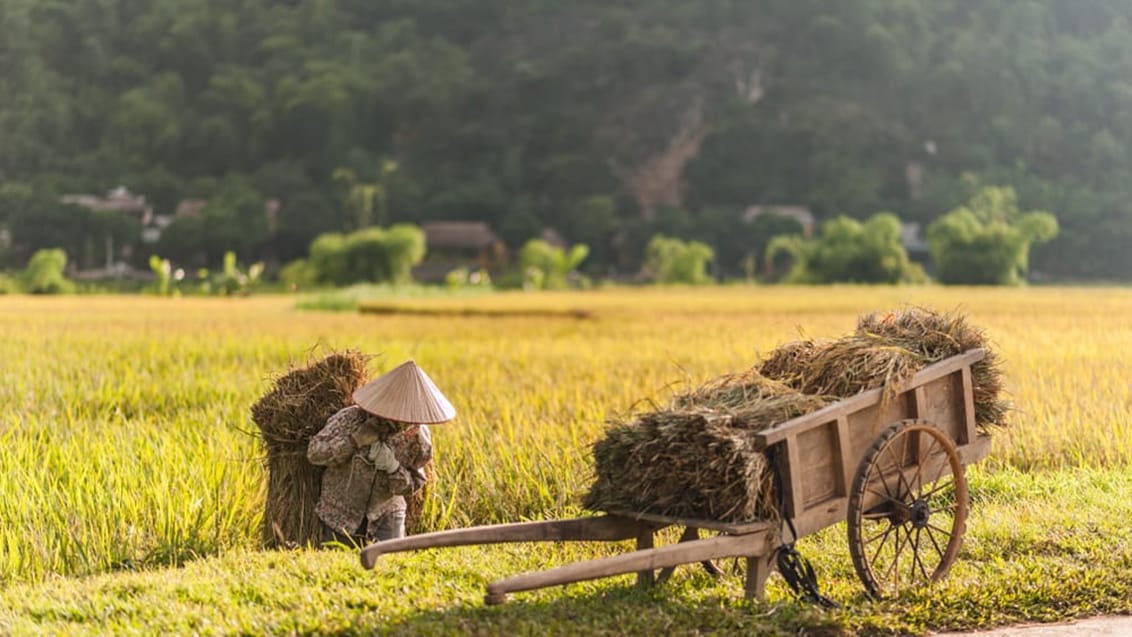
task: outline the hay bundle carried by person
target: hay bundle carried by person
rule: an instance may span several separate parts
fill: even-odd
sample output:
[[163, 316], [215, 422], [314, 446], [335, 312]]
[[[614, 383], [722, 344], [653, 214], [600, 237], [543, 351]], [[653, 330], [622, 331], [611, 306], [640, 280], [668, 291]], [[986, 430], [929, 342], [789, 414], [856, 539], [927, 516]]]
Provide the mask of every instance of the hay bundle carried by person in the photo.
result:
[[253, 421], [258, 425], [265, 448], [268, 473], [267, 498], [263, 526], [263, 540], [268, 547], [314, 546], [320, 542], [321, 524], [315, 512], [320, 490], [322, 469], [309, 463], [306, 456], [309, 439], [322, 428], [330, 416], [353, 403], [352, 394], [365, 382], [367, 358], [358, 351], [335, 352], [305, 367], [294, 369], [275, 380], [273, 388], [251, 407]]

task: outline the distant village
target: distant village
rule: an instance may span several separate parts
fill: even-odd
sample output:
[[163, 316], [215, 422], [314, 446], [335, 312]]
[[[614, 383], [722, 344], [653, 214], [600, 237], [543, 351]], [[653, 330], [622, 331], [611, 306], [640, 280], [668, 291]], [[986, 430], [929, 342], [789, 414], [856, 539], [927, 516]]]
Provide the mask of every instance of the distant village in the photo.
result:
[[[153, 273], [130, 265], [140, 253], [156, 245], [165, 231], [177, 218], [198, 216], [208, 203], [206, 199], [182, 199], [169, 214], [157, 213], [145, 195], [132, 192], [124, 186], [118, 186], [101, 195], [89, 194], [67, 194], [60, 199], [62, 203], [79, 206], [98, 212], [112, 212], [127, 216], [141, 226], [140, 244], [113, 245], [112, 237], [107, 237], [106, 262], [94, 268], [81, 269], [73, 265], [70, 274], [75, 280], [150, 279]], [[442, 282], [452, 269], [460, 267], [491, 271], [506, 265], [508, 249], [486, 222], [470, 221], [433, 221], [420, 224], [426, 240], [427, 259], [412, 270], [414, 279], [421, 282]], [[269, 232], [277, 230], [279, 214], [283, 204], [278, 199], [270, 198], [265, 201], [264, 212]], [[546, 230], [541, 238], [552, 245], [563, 247], [567, 244], [554, 230]]]
[[[115, 245], [112, 236], [103, 237], [105, 262], [83, 268], [74, 262], [69, 265], [69, 276], [77, 280], [147, 280], [153, 277], [152, 271], [137, 266], [156, 246], [165, 230], [178, 218], [199, 216], [208, 203], [206, 199], [193, 198], [180, 200], [170, 213], [157, 212], [144, 194], [134, 193], [122, 185], [101, 194], [69, 194], [61, 197], [60, 202], [98, 212], [111, 212], [123, 215], [137, 223], [141, 230], [138, 242]], [[486, 221], [430, 221], [420, 224], [426, 243], [426, 258], [412, 270], [413, 280], [424, 283], [443, 282], [447, 274], [458, 267], [493, 273], [507, 267], [514, 246], [506, 246]], [[806, 239], [813, 238], [818, 222], [808, 207], [796, 205], [764, 205], [751, 205], [742, 213], [743, 221], [751, 222], [763, 215], [772, 214], [796, 220]], [[920, 223], [902, 223], [901, 242], [913, 261], [926, 261], [928, 252]], [[263, 205], [268, 232], [277, 231], [280, 212], [285, 204], [276, 198], [268, 198]], [[569, 244], [555, 229], [545, 228], [539, 238], [555, 247], [566, 248]], [[0, 242], [10, 242], [10, 237], [0, 233]]]

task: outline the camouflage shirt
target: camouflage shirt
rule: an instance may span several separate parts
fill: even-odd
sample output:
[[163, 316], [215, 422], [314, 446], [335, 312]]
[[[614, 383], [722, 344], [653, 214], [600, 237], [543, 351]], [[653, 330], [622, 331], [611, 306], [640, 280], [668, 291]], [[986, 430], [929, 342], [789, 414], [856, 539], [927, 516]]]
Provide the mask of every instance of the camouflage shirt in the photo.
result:
[[[316, 509], [319, 518], [330, 527], [341, 532], [352, 533], [358, 529], [364, 519], [368, 519], [370, 528], [385, 513], [406, 510], [405, 495], [411, 495], [427, 482], [422, 468], [431, 460], [432, 452], [430, 433], [426, 425], [399, 425], [370, 414], [357, 406], [350, 406], [339, 411], [329, 418], [324, 428], [310, 439], [307, 455], [312, 464], [325, 466], [320, 497]], [[352, 436], [368, 421], [380, 431], [380, 441], [389, 444], [401, 466], [392, 472], [377, 471], [368, 456], [373, 445], [358, 446]]]

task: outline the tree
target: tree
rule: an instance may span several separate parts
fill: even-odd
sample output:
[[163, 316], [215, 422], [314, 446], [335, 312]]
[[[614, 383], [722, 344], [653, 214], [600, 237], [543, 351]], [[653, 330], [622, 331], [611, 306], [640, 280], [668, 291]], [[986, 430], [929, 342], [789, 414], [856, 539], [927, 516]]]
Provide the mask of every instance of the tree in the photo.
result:
[[317, 237], [310, 245], [308, 262], [315, 275], [318, 282], [336, 285], [345, 285], [349, 283], [351, 278], [350, 265], [347, 254], [347, 240], [345, 235], [338, 233], [325, 233]]
[[253, 263], [245, 270], [241, 270], [237, 263], [237, 255], [230, 251], [225, 253], [223, 261], [223, 269], [218, 280], [217, 292], [223, 295], [230, 296], [235, 295], [248, 296], [259, 283], [264, 269], [264, 264], [260, 262]]
[[[307, 265], [317, 281], [340, 286], [363, 282], [379, 282], [404, 283], [411, 280], [411, 269], [423, 259], [426, 247], [424, 234], [419, 227], [409, 224], [397, 224], [387, 229], [373, 227], [365, 228], [349, 234], [328, 233], [319, 236], [312, 242]], [[298, 265], [291, 275], [298, 273]]]
[[22, 286], [25, 291], [32, 294], [65, 294], [73, 291], [75, 285], [64, 276], [67, 259], [66, 253], [60, 249], [41, 249], [36, 252], [29, 261], [22, 277]]
[[928, 228], [928, 245], [935, 263], [937, 279], [944, 284], [990, 285], [1014, 285], [1022, 281], [1028, 269], [1030, 246], [1052, 240], [1058, 234], [1058, 224], [1055, 215], [1041, 211], [1020, 212], [1014, 189], [1007, 187], [986, 187], [977, 192], [966, 204], [948, 212]]
[[646, 251], [645, 270], [656, 283], [669, 284], [687, 284], [696, 285], [708, 283], [712, 280], [706, 269], [714, 256], [714, 251], [707, 245], [697, 241], [686, 242], [679, 239], [656, 235], [649, 242]]
[[[121, 182], [146, 195], [159, 215], [169, 214], [183, 197], [217, 199], [199, 223], [178, 219], [162, 236], [160, 255], [217, 268], [225, 251], [284, 262], [300, 257], [319, 234], [444, 219], [485, 221], [514, 248], [550, 228], [593, 249], [583, 265], [589, 272], [638, 271], [652, 235], [699, 240], [714, 248], [716, 275], [747, 274], [765, 239], [730, 216], [753, 205], [803, 205], [825, 220], [839, 214], [862, 220], [876, 210], [894, 210], [926, 226], [970, 197], [963, 175], [1014, 188], [1026, 209], [1058, 210], [1059, 236], [1030, 254], [1035, 267], [1054, 277], [1132, 279], [1132, 185], [1125, 177], [1132, 172], [1132, 5], [1124, 1], [979, 3], [968, 0], [826, 3], [803, 0], [609, 2], [457, 3], [451, 0], [264, 2], [7, 0], [0, 11], [0, 185], [25, 184], [51, 204], [8, 217], [13, 263], [22, 263], [38, 247], [62, 247], [78, 265], [101, 263], [107, 232], [58, 209], [58, 195], [100, 192]], [[278, 224], [263, 228], [262, 201], [218, 194], [228, 179], [243, 181], [256, 195], [281, 200]], [[142, 265], [150, 250], [135, 250], [135, 265]]]
[[220, 190], [200, 212], [203, 224], [203, 244], [201, 248], [208, 264], [218, 263], [228, 251], [255, 256], [261, 253], [269, 238], [268, 221], [264, 197], [241, 178], [233, 176], [225, 180]]
[[389, 228], [385, 234], [383, 243], [384, 251], [384, 268], [388, 281], [397, 284], [412, 281], [411, 272], [412, 267], [420, 263], [425, 255], [426, 251], [426, 242], [424, 233], [419, 227], [409, 224], [396, 224]]
[[858, 283], [889, 284], [923, 281], [923, 272], [910, 261], [900, 239], [900, 221], [893, 213], [879, 213], [869, 218], [864, 224], [847, 217], [838, 217], [824, 224], [818, 238], [807, 240], [798, 235], [783, 235], [770, 240], [765, 257], [768, 270], [778, 255], [789, 254], [793, 263], [791, 271], [786, 278], [788, 282], [821, 284], [836, 283]]
[[360, 181], [355, 171], [349, 168], [339, 168], [334, 171], [333, 178], [345, 191], [343, 198], [347, 208], [350, 210], [352, 227], [356, 229], [363, 229], [372, 225], [385, 226], [389, 220], [389, 189], [387, 184], [390, 178], [398, 169], [397, 163], [391, 160], [381, 161], [381, 165], [376, 181], [370, 182]]
[[560, 289], [567, 286], [569, 275], [585, 260], [589, 253], [589, 248], [584, 244], [576, 244], [568, 251], [552, 245], [541, 239], [531, 239], [520, 250], [519, 262], [526, 286], [537, 289]]
[[83, 207], [61, 203], [50, 192], [39, 190], [27, 184], [3, 184], [0, 188], [0, 210], [7, 218], [7, 223], [16, 252], [15, 258], [21, 260], [26, 259], [37, 250], [58, 248], [69, 254], [82, 254], [87, 247], [91, 212]]

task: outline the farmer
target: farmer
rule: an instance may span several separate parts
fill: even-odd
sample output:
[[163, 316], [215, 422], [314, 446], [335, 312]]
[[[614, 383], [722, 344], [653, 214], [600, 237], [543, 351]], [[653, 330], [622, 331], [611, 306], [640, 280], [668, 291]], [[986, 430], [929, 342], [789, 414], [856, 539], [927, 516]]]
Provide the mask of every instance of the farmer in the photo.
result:
[[326, 466], [316, 511], [323, 525], [323, 541], [356, 544], [405, 536], [406, 497], [422, 488], [427, 480], [423, 468], [432, 458], [431, 436], [427, 425], [449, 421], [455, 417], [455, 409], [420, 367], [410, 360], [360, 388], [353, 395], [355, 405], [344, 408], [329, 418], [324, 428], [310, 440], [306, 456], [312, 464]]

